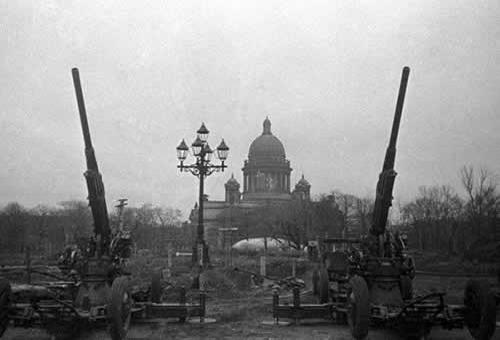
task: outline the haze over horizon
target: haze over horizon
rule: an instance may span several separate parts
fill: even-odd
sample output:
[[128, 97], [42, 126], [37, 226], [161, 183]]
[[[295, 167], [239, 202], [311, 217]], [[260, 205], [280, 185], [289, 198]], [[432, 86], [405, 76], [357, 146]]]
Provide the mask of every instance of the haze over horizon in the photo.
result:
[[210, 175], [204, 190], [213, 199], [224, 199], [224, 184], [232, 175], [242, 184], [241, 170], [251, 142], [262, 133], [262, 121], [269, 115], [273, 132], [283, 143], [292, 168], [292, 187], [304, 173], [314, 196], [336, 189], [364, 197], [373, 197], [390, 132], [402, 68], [407, 64], [411, 69], [399, 136], [396, 164], [395, 202], [412, 200], [421, 185], [449, 184], [461, 193], [459, 170], [464, 164], [487, 168], [494, 173], [500, 174], [500, 113], [500, 62], [500, 2], [492, 0], [472, 3], [468, 1], [288, 1], [102, 1], [30, 1], [0, 2], [0, 38], [3, 48], [0, 54], [0, 136], [0, 161], [0, 207], [14, 200], [28, 207], [41, 203], [51, 205], [70, 199], [86, 200], [87, 194], [83, 174], [85, 167], [82, 136], [70, 68], [79, 67], [91, 133], [109, 205], [117, 198], [127, 197], [133, 207], [147, 202], [181, 209], [186, 217], [197, 199], [198, 181], [193, 175], [178, 172], [175, 148], [183, 137], [189, 145], [203, 120], [210, 131], [209, 144], [215, 148], [223, 137], [230, 148], [227, 172]]

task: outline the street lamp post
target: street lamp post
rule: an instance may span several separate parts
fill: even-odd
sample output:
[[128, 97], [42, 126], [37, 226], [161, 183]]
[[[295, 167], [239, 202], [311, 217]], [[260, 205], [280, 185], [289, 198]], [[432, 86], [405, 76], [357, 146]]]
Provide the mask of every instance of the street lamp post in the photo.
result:
[[208, 248], [204, 238], [203, 212], [204, 198], [204, 182], [205, 178], [214, 172], [223, 171], [227, 167], [224, 163], [227, 158], [229, 150], [223, 139], [217, 148], [217, 156], [221, 162], [220, 166], [211, 163], [213, 151], [207, 142], [209, 131], [203, 122], [197, 133], [197, 137], [191, 146], [193, 155], [196, 161], [192, 164], [186, 165], [184, 163], [190, 150], [183, 139], [177, 148], [177, 156], [181, 164], [177, 165], [181, 172], [189, 172], [199, 178], [199, 193], [198, 216], [197, 238], [196, 243], [193, 248], [193, 264], [199, 263], [200, 266], [205, 266], [209, 263], [208, 254]]

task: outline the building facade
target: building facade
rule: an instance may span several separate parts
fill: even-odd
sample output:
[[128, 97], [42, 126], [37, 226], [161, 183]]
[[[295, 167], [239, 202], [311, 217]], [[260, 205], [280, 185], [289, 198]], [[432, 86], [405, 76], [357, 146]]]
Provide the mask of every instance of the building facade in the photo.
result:
[[[223, 236], [220, 230], [222, 228], [234, 227], [237, 221], [242, 224], [241, 220], [246, 220], [245, 226], [240, 228], [235, 236], [234, 241], [247, 236], [252, 228], [251, 215], [262, 206], [282, 203], [295, 199], [301, 199], [310, 200], [310, 185], [303, 175], [291, 192], [290, 176], [292, 171], [290, 162], [286, 157], [285, 149], [281, 141], [272, 133], [270, 119], [266, 118], [263, 123], [262, 133], [249, 146], [248, 159], [244, 161], [242, 172], [243, 188], [233, 175], [225, 184], [225, 201], [205, 200], [204, 205], [204, 218], [205, 238], [210, 247], [219, 247]], [[197, 223], [197, 204], [190, 214], [191, 223]]]

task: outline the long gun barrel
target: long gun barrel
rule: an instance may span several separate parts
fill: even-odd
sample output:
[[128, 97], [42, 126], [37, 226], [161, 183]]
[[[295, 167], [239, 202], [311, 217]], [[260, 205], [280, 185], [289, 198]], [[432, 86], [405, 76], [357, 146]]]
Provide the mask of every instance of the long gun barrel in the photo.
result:
[[376, 189], [376, 198], [374, 208], [370, 233], [375, 236], [379, 236], [385, 233], [389, 209], [392, 204], [394, 180], [397, 174], [394, 167], [396, 152], [396, 145], [401, 117], [410, 70], [409, 67], [403, 67], [402, 76], [399, 91], [393, 124], [389, 144], [386, 153], [382, 171], [380, 174]]
[[104, 186], [101, 175], [99, 172], [94, 150], [92, 145], [83, 95], [80, 80], [79, 72], [77, 68], [72, 68], [72, 74], [77, 100], [85, 147], [85, 153], [87, 166], [87, 170], [84, 174], [87, 184], [89, 204], [92, 212], [94, 224], [94, 231], [98, 244], [98, 256], [108, 254], [109, 250], [109, 245], [111, 233], [109, 225], [109, 221], [104, 191]]

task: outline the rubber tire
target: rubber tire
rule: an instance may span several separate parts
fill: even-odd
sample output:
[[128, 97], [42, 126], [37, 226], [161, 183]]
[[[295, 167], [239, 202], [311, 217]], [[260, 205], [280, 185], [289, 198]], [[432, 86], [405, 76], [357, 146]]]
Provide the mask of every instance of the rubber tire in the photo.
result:
[[[110, 300], [107, 308], [109, 327], [109, 332], [112, 340], [121, 340], [126, 339], [126, 335], [129, 327], [131, 316], [131, 308], [132, 300], [129, 288], [129, 277], [121, 276], [115, 279], [112, 284], [111, 289]], [[127, 301], [124, 303], [125, 294], [127, 294]]]
[[477, 340], [489, 340], [494, 334], [496, 326], [496, 302], [494, 294], [491, 291], [487, 282], [474, 280], [469, 280], [466, 285], [464, 295], [464, 304], [466, 308], [465, 315], [465, 323], [472, 337]]
[[314, 296], [317, 296], [319, 293], [319, 273], [317, 269], [314, 269], [312, 275], [312, 292]]
[[329, 291], [329, 277], [327, 269], [323, 267], [319, 269], [318, 277], [319, 276], [318, 286], [319, 302], [322, 303], [328, 303], [329, 301], [330, 296]]
[[8, 315], [8, 309], [10, 301], [11, 287], [9, 281], [4, 279], [0, 279], [0, 338], [6, 330], [9, 322]]
[[154, 272], [152, 276], [151, 285], [151, 302], [156, 303], [160, 303], [161, 301], [162, 292], [161, 281], [161, 272]]
[[353, 338], [357, 340], [365, 339], [367, 337], [369, 328], [370, 311], [369, 290], [366, 282], [362, 277], [355, 275], [349, 280], [350, 290], [348, 297], [347, 319]]
[[400, 285], [401, 295], [404, 301], [405, 300], [409, 300], [413, 298], [413, 287], [412, 280], [409, 276], [405, 275], [402, 275], [400, 279]]

